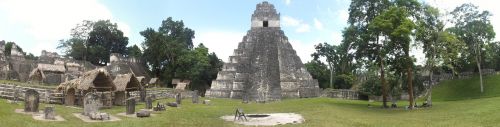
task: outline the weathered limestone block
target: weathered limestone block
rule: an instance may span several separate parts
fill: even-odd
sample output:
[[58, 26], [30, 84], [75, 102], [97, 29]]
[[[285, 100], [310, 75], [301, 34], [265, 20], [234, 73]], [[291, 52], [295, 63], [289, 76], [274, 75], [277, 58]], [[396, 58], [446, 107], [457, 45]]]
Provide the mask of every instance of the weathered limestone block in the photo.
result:
[[45, 106], [44, 113], [44, 118], [47, 119], [55, 120], [55, 116], [54, 107], [52, 106], [47, 106], [46, 108]]
[[174, 102], [170, 102], [166, 104], [168, 105], [166, 106], [174, 107], [178, 107], [178, 103]]
[[140, 111], [136, 113], [137, 118], [138, 117], [142, 117], [140, 118], [145, 117], [150, 117], [150, 111], [146, 110], [140, 110]]
[[110, 120], [110, 115], [106, 113], [94, 112], [89, 114], [89, 118], [92, 120]]

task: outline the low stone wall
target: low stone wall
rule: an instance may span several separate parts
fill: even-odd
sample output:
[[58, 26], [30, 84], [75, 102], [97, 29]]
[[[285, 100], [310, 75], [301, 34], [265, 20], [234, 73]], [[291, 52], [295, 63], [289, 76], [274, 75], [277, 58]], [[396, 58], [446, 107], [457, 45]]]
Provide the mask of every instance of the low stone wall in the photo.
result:
[[358, 100], [359, 98], [359, 92], [354, 90], [346, 89], [326, 89], [321, 92], [321, 97], [339, 98], [353, 100]]
[[[63, 104], [64, 99], [63, 94], [58, 92], [53, 89], [37, 88], [20, 86], [9, 84], [0, 84], [0, 98], [1, 98], [13, 100], [18, 99], [16, 100], [23, 101], [25, 94], [26, 90], [31, 89], [33, 89], [37, 91], [40, 95], [40, 102], [45, 103], [50, 103]], [[184, 98], [191, 98], [192, 96], [193, 91], [176, 91], [173, 89], [147, 89], [146, 94], [148, 96], [152, 96], [156, 97], [153, 99], [174, 98], [175, 98], [176, 93], [181, 92], [181, 97]], [[130, 95], [135, 98], [139, 100], [140, 98], [140, 92], [138, 91], [133, 91], [135, 92], [130, 92]]]
[[59, 93], [52, 89], [37, 88], [20, 86], [9, 84], [0, 84], [0, 98], [3, 98], [13, 100], [17, 100], [21, 101], [24, 99], [25, 93], [28, 89], [32, 89], [38, 92], [40, 96], [40, 102], [47, 103], [61, 103], [62, 105], [62, 93]]
[[[181, 92], [181, 96], [183, 99], [186, 98], [191, 98], [192, 96], [192, 92], [194, 91], [186, 91], [188, 90], [180, 91], [176, 91], [173, 89], [146, 89], [146, 96], [152, 96], [156, 97], [154, 99], [174, 98], [177, 93], [177, 92]], [[135, 92], [130, 92], [130, 95], [135, 98], [138, 99], [140, 99], [140, 91], [133, 91]]]

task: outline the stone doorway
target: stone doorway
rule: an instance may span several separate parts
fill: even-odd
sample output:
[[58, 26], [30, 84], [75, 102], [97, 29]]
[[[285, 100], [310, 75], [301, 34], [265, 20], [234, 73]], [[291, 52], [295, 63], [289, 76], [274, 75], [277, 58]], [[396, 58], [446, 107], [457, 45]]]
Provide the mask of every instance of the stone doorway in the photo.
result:
[[65, 104], [69, 106], [72, 106], [76, 103], [74, 103], [76, 98], [75, 93], [76, 93], [74, 88], [71, 88], [66, 91], [65, 100]]

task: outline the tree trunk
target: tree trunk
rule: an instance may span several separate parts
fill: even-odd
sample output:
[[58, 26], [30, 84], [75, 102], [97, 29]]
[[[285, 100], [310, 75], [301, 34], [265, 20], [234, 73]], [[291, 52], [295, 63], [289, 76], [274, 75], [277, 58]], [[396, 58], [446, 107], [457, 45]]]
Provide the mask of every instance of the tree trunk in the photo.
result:
[[413, 109], [414, 103], [413, 92], [412, 75], [413, 77], [411, 65], [408, 65], [407, 74], [408, 78], [407, 83], [408, 81], [408, 87], [409, 101], [410, 105], [409, 108], [412, 109]]
[[429, 93], [427, 99], [427, 104], [430, 106], [432, 106], [432, 90], [433, 84], [433, 80], [432, 76], [433, 78], [433, 72], [431, 68], [430, 71], [430, 75], [429, 73], [430, 78], [429, 87], [429, 91], [428, 91]]
[[333, 88], [333, 67], [330, 63], [329, 65], [330, 67], [330, 84], [329, 85], [332, 90]]
[[482, 72], [481, 68], [480, 61], [477, 55], [476, 56], [476, 61], [479, 72], [480, 82], [480, 88], [482, 94], [484, 90], [483, 85]]
[[388, 108], [387, 103], [387, 87], [385, 79], [385, 73], [384, 68], [383, 59], [380, 55], [379, 57], [380, 61], [379, 60], [380, 70], [381, 78], [382, 92], [383, 102], [383, 106], [384, 108]]

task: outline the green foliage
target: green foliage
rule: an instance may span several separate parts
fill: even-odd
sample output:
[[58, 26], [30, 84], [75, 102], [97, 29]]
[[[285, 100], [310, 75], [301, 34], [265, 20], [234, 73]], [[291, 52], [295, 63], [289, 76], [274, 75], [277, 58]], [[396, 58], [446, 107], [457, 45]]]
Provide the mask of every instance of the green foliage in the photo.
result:
[[174, 21], [170, 16], [166, 20], [162, 21], [161, 25], [156, 32], [153, 28], [148, 28], [140, 33], [146, 40], [141, 44], [144, 50], [143, 55], [147, 65], [151, 67], [152, 73], [157, 77], [163, 77], [162, 80], [169, 81], [176, 77], [176, 73], [182, 73], [177, 71], [178, 67], [182, 66], [179, 62], [181, 56], [186, 55], [192, 49], [193, 45], [192, 40], [194, 37], [194, 31], [184, 26], [183, 21]]
[[353, 85], [355, 83], [356, 77], [354, 75], [348, 74], [342, 74], [335, 76], [334, 87], [334, 88], [339, 89], [350, 89]]
[[138, 58], [142, 57], [142, 52], [138, 46], [136, 45], [131, 46], [127, 47], [126, 54], [127, 56], [132, 57]]
[[78, 24], [71, 32], [71, 38], [67, 40], [60, 40], [57, 48], [61, 50], [66, 56], [69, 56], [77, 60], [86, 60], [90, 62], [95, 65], [99, 65], [104, 66], [109, 62], [109, 57], [111, 53], [115, 53], [126, 54], [126, 46], [128, 43], [128, 38], [124, 36], [122, 31], [118, 29], [117, 23], [111, 23], [110, 20], [99, 20], [95, 22], [91, 21], [84, 20], [82, 24]]
[[37, 61], [35, 60], [38, 60], [39, 57], [35, 56], [31, 53], [27, 54], [29, 55], [25, 55], [25, 59], [33, 60]]
[[187, 53], [180, 56], [178, 62], [180, 66], [176, 69], [176, 78], [187, 79], [192, 81], [190, 86], [192, 90], [199, 90], [202, 92], [209, 88], [209, 83], [210, 84], [212, 80], [216, 78], [218, 72], [222, 66], [222, 61], [213, 53], [209, 54], [208, 49], [201, 43], [193, 50]]
[[367, 80], [362, 83], [361, 86], [360, 90], [359, 90], [362, 94], [370, 96], [370, 95], [381, 96], [382, 94], [382, 86], [379, 78], [377, 77], [379, 76], [371, 76], [367, 77]]
[[107, 65], [109, 62], [109, 57], [111, 53], [126, 54], [126, 47], [128, 44], [128, 38], [124, 36], [122, 31], [118, 29], [117, 23], [112, 23], [108, 20], [99, 20], [93, 24], [92, 31], [90, 31], [86, 46], [88, 50], [87, 55], [88, 60], [92, 63], [98, 65]]
[[192, 40], [194, 37], [194, 31], [184, 26], [183, 21], [175, 21], [170, 17], [163, 21], [157, 32], [153, 28], [149, 28], [139, 33], [146, 39], [142, 44], [144, 51], [143, 57], [150, 68], [154, 75], [165, 81], [170, 81], [175, 78], [191, 80], [191, 90], [199, 90], [202, 92], [210, 87], [209, 85], [212, 80], [216, 78], [218, 72], [221, 68], [223, 64], [221, 60], [213, 53], [209, 53], [207, 48], [202, 44], [200, 44], [195, 48], [193, 50], [193, 44]]
[[319, 84], [319, 87], [323, 89], [329, 88], [329, 71], [328, 66], [320, 61], [314, 60], [313, 60], [304, 64], [306, 68], [313, 78], [313, 79], [317, 79]]
[[[7, 57], [10, 57], [12, 48], [13, 45], [17, 45], [13, 42], [7, 42], [5, 45], [4, 55]], [[26, 54], [21, 47], [17, 46], [18, 51], [24, 54], [25, 56]]]

